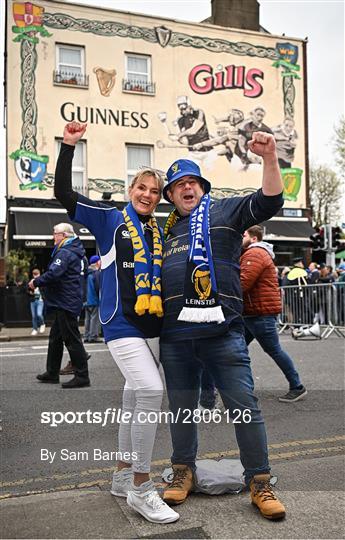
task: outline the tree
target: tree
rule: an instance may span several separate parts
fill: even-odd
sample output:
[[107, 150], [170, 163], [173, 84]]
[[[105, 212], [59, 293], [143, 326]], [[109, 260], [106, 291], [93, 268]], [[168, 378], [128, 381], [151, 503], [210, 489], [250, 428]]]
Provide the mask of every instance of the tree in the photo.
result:
[[334, 145], [334, 149], [336, 157], [336, 162], [341, 172], [343, 177], [345, 173], [345, 118], [343, 117], [339, 120], [339, 124], [335, 128], [335, 134], [336, 136]]
[[324, 166], [321, 166], [311, 169], [310, 196], [314, 226], [318, 227], [324, 224], [336, 224], [340, 216], [339, 216], [341, 196], [341, 182], [334, 171]]
[[21, 283], [27, 281], [29, 277], [29, 271], [33, 257], [33, 254], [20, 249], [16, 250], [14, 249], [9, 251], [5, 258], [5, 268], [8, 282], [15, 284]]

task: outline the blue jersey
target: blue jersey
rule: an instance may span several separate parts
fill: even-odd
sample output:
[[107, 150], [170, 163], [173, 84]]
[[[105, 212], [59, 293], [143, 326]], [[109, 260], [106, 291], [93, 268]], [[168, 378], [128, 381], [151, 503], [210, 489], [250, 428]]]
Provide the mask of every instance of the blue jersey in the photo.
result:
[[[135, 290], [134, 273], [134, 257], [131, 238], [123, 217], [123, 214], [114, 207], [109, 207], [78, 194], [78, 198], [75, 213], [70, 215], [71, 219], [86, 226], [95, 237], [97, 242], [101, 259], [100, 304], [100, 317], [106, 342], [119, 338], [132, 337], [150, 338], [159, 336], [162, 321], [154, 315], [146, 314], [140, 317], [135, 313], [134, 308], [137, 299]], [[152, 243], [150, 248], [152, 252]]]

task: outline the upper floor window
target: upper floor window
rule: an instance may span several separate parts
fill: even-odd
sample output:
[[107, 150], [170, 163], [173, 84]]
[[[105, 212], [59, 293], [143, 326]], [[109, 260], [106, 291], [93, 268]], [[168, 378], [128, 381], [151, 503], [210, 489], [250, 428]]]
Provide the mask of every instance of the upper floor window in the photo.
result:
[[[86, 195], [88, 191], [86, 171], [86, 142], [80, 140], [75, 146], [74, 156], [72, 164], [72, 186], [73, 190], [81, 194]], [[59, 155], [61, 144], [61, 140], [57, 140], [57, 156]]]
[[155, 87], [151, 77], [151, 56], [140, 55], [131, 53], [125, 53], [125, 78], [123, 81], [123, 90], [128, 91], [132, 91], [153, 94], [155, 93]]
[[152, 159], [153, 149], [151, 146], [139, 145], [131, 145], [126, 145], [127, 151], [127, 177], [126, 188], [130, 185], [133, 178], [140, 168], [152, 166]]
[[85, 75], [85, 51], [84, 47], [61, 44], [56, 44], [56, 69], [54, 73], [54, 82], [60, 84], [68, 84], [87, 87], [88, 85], [88, 76]]

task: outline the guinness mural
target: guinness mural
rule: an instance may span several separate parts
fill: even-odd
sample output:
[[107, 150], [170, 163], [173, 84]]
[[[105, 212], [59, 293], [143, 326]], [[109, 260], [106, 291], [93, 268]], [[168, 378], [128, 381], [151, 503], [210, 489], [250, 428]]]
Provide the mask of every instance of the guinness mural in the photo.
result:
[[[80, 6], [73, 6], [73, 16], [68, 13], [68, 5], [64, 5], [64, 14], [51, 2], [39, 4], [13, 2], [14, 42], [20, 44], [20, 102], [22, 122], [21, 138], [10, 152], [20, 190], [43, 192], [53, 186], [53, 169], [49, 167], [56, 157], [40, 151], [46, 147], [52, 149], [51, 139], [61, 137], [63, 124], [74, 120], [89, 124], [88, 137], [100, 145], [95, 150], [88, 142], [88, 172], [95, 167], [92, 151], [97, 158], [98, 171], [89, 174], [88, 190], [124, 194], [124, 182], [113, 178], [126, 178], [125, 158], [126, 144], [144, 145], [154, 149], [154, 164], [163, 169], [175, 158], [186, 157], [197, 162], [215, 179], [213, 193], [215, 197], [250, 192], [257, 189], [262, 167], [260, 159], [249, 151], [248, 142], [256, 130], [274, 134], [285, 187], [284, 198], [305, 207], [302, 185], [305, 171], [304, 94], [302, 71], [298, 62], [301, 55], [301, 43], [279, 41], [270, 35], [198, 25], [197, 32], [192, 24], [171, 22], [171, 27], [150, 24], [150, 18], [116, 12], [109, 18], [109, 13]], [[47, 114], [47, 103], [37, 100], [37, 85], [42, 84], [38, 71], [44, 72], [55, 67], [55, 43], [62, 41], [74, 47], [82, 43], [90, 60], [89, 71], [92, 75], [79, 86], [75, 78], [63, 80], [55, 78], [52, 90], [57, 98]], [[127, 81], [123, 65], [128, 50], [138, 57], [146, 55], [153, 78], [133, 84], [133, 80]], [[49, 124], [54, 124], [54, 135], [45, 136]], [[42, 133], [40, 146], [37, 139], [38, 132]]]
[[83, 107], [77, 106], [72, 102], [66, 102], [61, 105], [60, 110], [61, 117], [67, 122], [76, 121], [83, 123], [113, 125], [121, 127], [141, 128], [145, 130], [149, 126], [147, 113], [141, 113], [137, 111], [104, 109], [89, 107]]

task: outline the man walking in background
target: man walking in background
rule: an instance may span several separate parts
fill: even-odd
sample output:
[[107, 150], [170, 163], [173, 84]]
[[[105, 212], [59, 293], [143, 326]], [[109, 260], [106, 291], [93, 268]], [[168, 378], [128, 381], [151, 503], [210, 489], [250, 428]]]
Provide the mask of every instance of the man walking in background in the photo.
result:
[[99, 301], [100, 279], [100, 269], [101, 263], [99, 255], [92, 255], [89, 260], [90, 265], [88, 269], [87, 282], [87, 295], [85, 307], [85, 321], [84, 342], [95, 343], [103, 341], [99, 337], [100, 326], [99, 315]]
[[59, 375], [63, 354], [64, 343], [68, 350], [74, 371], [74, 378], [67, 382], [62, 384], [62, 388], [76, 388], [90, 385], [87, 361], [88, 356], [82, 343], [77, 321], [82, 308], [82, 283], [84, 271], [84, 261], [85, 251], [80, 240], [76, 235], [71, 224], [67, 223], [60, 223], [54, 227], [54, 247], [48, 269], [44, 274], [30, 281], [29, 286], [33, 290], [37, 287], [44, 287], [47, 311], [52, 313], [54, 318], [49, 337], [47, 361], [47, 368], [45, 373], [37, 375], [37, 379], [43, 383], [59, 383]]
[[300, 381], [299, 375], [290, 356], [281, 348], [276, 325], [276, 317], [281, 311], [281, 299], [277, 276], [276, 268], [273, 262], [274, 256], [272, 245], [263, 241], [263, 227], [255, 225], [245, 231], [243, 237], [243, 253], [240, 260], [241, 276], [241, 284], [243, 292], [245, 332], [245, 339], [248, 346], [255, 338], [267, 354], [273, 359], [284, 374], [289, 383], [289, 393], [277, 399], [284, 402], [295, 402], [306, 396], [307, 391]]

